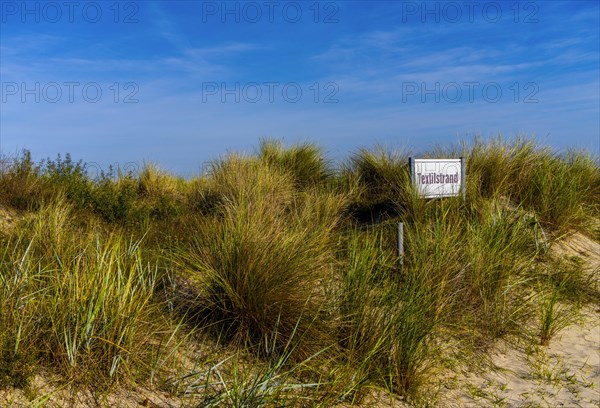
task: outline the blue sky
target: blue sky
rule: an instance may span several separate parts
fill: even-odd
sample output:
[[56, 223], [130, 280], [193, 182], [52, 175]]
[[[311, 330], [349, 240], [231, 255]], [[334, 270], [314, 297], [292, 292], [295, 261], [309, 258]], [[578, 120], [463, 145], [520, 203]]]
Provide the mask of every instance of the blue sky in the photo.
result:
[[74, 158], [101, 165], [152, 162], [182, 175], [193, 174], [206, 162], [230, 150], [251, 151], [263, 137], [275, 137], [288, 142], [315, 141], [334, 158], [344, 158], [359, 147], [380, 144], [417, 151], [439, 144], [455, 143], [476, 134], [488, 137], [500, 133], [509, 137], [521, 132], [557, 149], [582, 148], [600, 154], [600, 2], [596, 1], [431, 1], [237, 1], [125, 1], [29, 2], [1, 0], [0, 5], [1, 146], [3, 155], [29, 149], [37, 159], [70, 152]]

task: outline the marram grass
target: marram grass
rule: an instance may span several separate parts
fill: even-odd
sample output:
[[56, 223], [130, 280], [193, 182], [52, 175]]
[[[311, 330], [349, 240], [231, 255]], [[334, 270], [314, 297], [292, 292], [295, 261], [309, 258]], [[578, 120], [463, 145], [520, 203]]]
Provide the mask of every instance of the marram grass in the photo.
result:
[[[110, 393], [112, 383], [152, 383], [185, 406], [311, 406], [360, 405], [373, 390], [410, 399], [415, 405], [432, 403], [428, 385], [449, 357], [464, 365], [498, 338], [512, 335], [546, 345], [573, 317], [579, 302], [598, 302], [598, 291], [580, 266], [557, 261], [550, 256], [554, 240], [573, 229], [592, 236], [600, 215], [600, 171], [598, 159], [584, 152], [559, 153], [524, 139], [480, 141], [456, 147], [439, 147], [422, 155], [467, 158], [467, 199], [422, 200], [409, 183], [407, 157], [415, 153], [380, 148], [359, 150], [337, 169], [317, 145], [307, 143], [286, 147], [279, 141], [264, 140], [254, 155], [231, 153], [213, 162], [207, 174], [185, 180], [148, 163], [139, 174], [110, 172], [93, 179], [86, 174], [85, 165], [68, 157], [34, 163], [29, 154], [2, 159], [0, 178], [0, 210], [6, 207], [18, 215], [11, 228], [0, 231], [0, 388], [27, 387], [37, 372], [50, 371], [76, 384]], [[395, 230], [398, 221], [405, 222], [405, 254], [402, 265], [396, 253]]]

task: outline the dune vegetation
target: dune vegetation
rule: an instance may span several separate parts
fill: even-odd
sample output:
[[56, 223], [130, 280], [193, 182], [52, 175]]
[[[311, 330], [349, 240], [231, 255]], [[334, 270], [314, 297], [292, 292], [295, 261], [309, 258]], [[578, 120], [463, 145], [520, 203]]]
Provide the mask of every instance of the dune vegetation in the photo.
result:
[[[205, 174], [189, 178], [174, 176], [148, 163], [138, 175], [113, 169], [92, 180], [84, 164], [62, 156], [36, 163], [27, 151], [15, 157], [2, 157], [0, 182], [0, 294], [0, 390], [24, 390], [32, 405], [43, 405], [53, 397], [35, 386], [36, 376], [52, 378], [55, 389], [90, 389], [102, 406], [115, 389], [142, 386], [181, 406], [348, 406], [365, 404], [374, 393], [418, 405], [431, 403], [435, 396], [429, 384], [444, 369], [476, 362], [501, 337], [543, 346], [575, 319], [577, 309], [586, 304], [600, 305], [599, 282], [576, 262], [551, 256], [553, 243], [576, 230], [600, 242], [600, 159], [583, 151], [557, 152], [524, 137], [511, 140], [499, 138], [431, 149], [418, 157], [466, 157], [467, 197], [426, 200], [418, 196], [409, 179], [408, 156], [417, 154], [376, 147], [358, 150], [342, 163], [334, 164], [319, 147], [308, 142], [285, 147], [280, 141], [264, 140], [253, 154], [230, 153], [212, 162]], [[404, 222], [405, 254], [402, 264], [396, 252], [396, 227]]]

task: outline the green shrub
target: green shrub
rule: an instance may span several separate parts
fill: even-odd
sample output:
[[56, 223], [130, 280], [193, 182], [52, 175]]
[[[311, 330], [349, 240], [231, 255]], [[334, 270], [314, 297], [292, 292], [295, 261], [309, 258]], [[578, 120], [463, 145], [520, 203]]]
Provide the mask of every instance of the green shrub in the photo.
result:
[[144, 219], [144, 213], [140, 205], [138, 190], [139, 186], [137, 180], [131, 175], [120, 176], [115, 180], [109, 175], [103, 175], [94, 187], [92, 199], [93, 210], [108, 222], [119, 223], [125, 225], [132, 225]]
[[19, 210], [33, 210], [39, 207], [40, 202], [44, 199], [45, 195], [43, 180], [40, 177], [40, 167], [32, 161], [31, 153], [27, 150], [23, 150], [21, 155], [13, 158], [1, 157], [0, 182], [0, 200], [7, 205]]
[[87, 174], [86, 170], [86, 166], [82, 161], [74, 162], [68, 152], [63, 160], [59, 154], [55, 160], [47, 159], [41, 163], [41, 173], [49, 185], [53, 186], [55, 190], [59, 190], [63, 192], [71, 204], [77, 208], [83, 209], [87, 209], [91, 201], [92, 187], [92, 183]]

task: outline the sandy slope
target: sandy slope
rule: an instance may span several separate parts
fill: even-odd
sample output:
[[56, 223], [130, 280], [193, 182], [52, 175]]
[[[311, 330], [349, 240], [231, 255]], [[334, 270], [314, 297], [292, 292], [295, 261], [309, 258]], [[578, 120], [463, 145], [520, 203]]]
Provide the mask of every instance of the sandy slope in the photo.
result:
[[[508, 344], [504, 341], [496, 345], [490, 356], [490, 360], [482, 372], [459, 373], [448, 379], [452, 386], [448, 386], [448, 392], [440, 397], [440, 406], [457, 407], [600, 407], [600, 310], [597, 305], [584, 308], [578, 321], [559, 332], [551, 341], [549, 347]], [[581, 257], [584, 267], [600, 281], [600, 244], [579, 233], [576, 233], [553, 245], [553, 255], [559, 257]]]
[[502, 407], [600, 407], [600, 324], [597, 310], [586, 310], [582, 324], [575, 324], [563, 330], [551, 342], [549, 347], [516, 348], [503, 343], [497, 345], [490, 357], [489, 371], [481, 373], [473, 373], [461, 374], [455, 379], [459, 385], [457, 390], [451, 391], [446, 398], [442, 397], [442, 406], [463, 407], [497, 406]]

